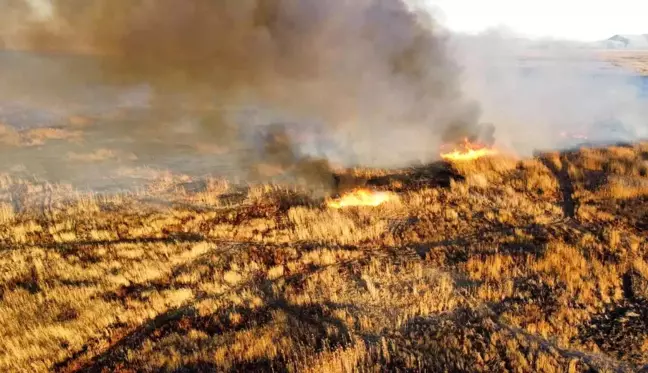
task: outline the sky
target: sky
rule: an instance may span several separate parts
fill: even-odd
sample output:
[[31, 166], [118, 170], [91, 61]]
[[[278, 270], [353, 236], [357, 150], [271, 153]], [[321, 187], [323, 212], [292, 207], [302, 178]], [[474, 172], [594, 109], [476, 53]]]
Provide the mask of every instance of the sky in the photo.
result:
[[[580, 41], [593, 41], [604, 40], [616, 34], [648, 34], [648, 0], [642, 0], [462, 0], [417, 0], [428, 4], [433, 8], [438, 20], [450, 29], [457, 32], [478, 33], [487, 29], [498, 28], [508, 29], [520, 35], [535, 38], [542, 38], [546, 37]], [[36, 16], [46, 17], [52, 10], [48, 0], [25, 0], [35, 10]]]
[[617, 0], [613, 1], [595, 0], [423, 0], [434, 7], [438, 19], [451, 30], [459, 32], [476, 33], [489, 29], [501, 27], [511, 30], [520, 35], [535, 38], [542, 38], [546, 37], [580, 41], [594, 41], [606, 39], [616, 34], [648, 34], [648, 0]]

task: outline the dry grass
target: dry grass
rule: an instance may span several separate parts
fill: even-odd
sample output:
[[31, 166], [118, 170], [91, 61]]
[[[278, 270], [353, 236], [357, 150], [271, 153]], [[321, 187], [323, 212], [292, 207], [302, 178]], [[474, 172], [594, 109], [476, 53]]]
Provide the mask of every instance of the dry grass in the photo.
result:
[[62, 128], [51, 128], [47, 127], [37, 128], [19, 131], [10, 126], [0, 123], [0, 145], [5, 145], [17, 147], [24, 146], [35, 146], [42, 145], [48, 141], [56, 141], [54, 140], [65, 141], [78, 142], [82, 140], [83, 135], [81, 131], [73, 130]]
[[124, 154], [108, 149], [101, 148], [89, 153], [83, 153], [69, 152], [67, 155], [67, 159], [71, 161], [82, 162], [100, 162], [109, 160], [122, 161], [135, 160], [138, 158], [133, 154]]
[[600, 53], [602, 59], [612, 62], [614, 65], [634, 71], [642, 75], [648, 75], [648, 51], [624, 51], [620, 50], [618, 51], [607, 51]]
[[85, 116], [77, 115], [73, 115], [68, 118], [68, 125], [73, 128], [78, 128], [82, 129], [92, 125], [94, 123], [93, 119]]
[[221, 180], [192, 180], [184, 176], [141, 169], [123, 169], [151, 180], [149, 187], [134, 195], [88, 195], [60, 186], [0, 176], [0, 355], [0, 371], [23, 372], [70, 371], [310, 371], [314, 372], [393, 371], [551, 372], [634, 371], [648, 363], [648, 245], [645, 240], [648, 229], [647, 146], [587, 150], [569, 154], [551, 154], [527, 161], [499, 158], [455, 165], [455, 180], [438, 187], [433, 172], [352, 171], [356, 176], [388, 178], [382, 185], [401, 195], [398, 201], [375, 208], [329, 209], [299, 190], [269, 185], [242, 188]]

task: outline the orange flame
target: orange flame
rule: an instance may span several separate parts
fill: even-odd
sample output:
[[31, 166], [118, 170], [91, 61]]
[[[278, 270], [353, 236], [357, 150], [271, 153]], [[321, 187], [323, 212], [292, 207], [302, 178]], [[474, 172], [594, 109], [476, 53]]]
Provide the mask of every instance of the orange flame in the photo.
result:
[[488, 156], [492, 156], [499, 153], [496, 149], [490, 148], [477, 144], [471, 143], [468, 139], [464, 139], [463, 144], [460, 145], [459, 149], [456, 148], [449, 152], [441, 153], [441, 158], [450, 161], [469, 161]]
[[343, 195], [339, 198], [333, 200], [327, 201], [327, 206], [331, 208], [339, 209], [347, 207], [354, 207], [363, 206], [376, 207], [385, 203], [396, 199], [396, 194], [389, 192], [383, 192], [373, 191], [366, 189], [358, 189]]

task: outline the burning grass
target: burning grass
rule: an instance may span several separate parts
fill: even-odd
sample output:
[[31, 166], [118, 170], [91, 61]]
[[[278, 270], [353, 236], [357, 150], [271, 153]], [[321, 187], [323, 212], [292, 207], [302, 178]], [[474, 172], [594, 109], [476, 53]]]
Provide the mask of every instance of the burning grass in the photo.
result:
[[0, 371], [83, 371], [314, 371], [337, 372], [366, 371], [636, 371], [648, 363], [648, 298], [644, 288], [648, 282], [648, 190], [645, 186], [648, 144], [585, 150], [518, 161], [499, 156], [397, 172], [357, 170], [350, 175], [365, 180], [367, 185], [322, 204], [299, 191], [268, 185], [243, 189], [222, 180], [193, 180], [168, 174], [152, 175], [151, 186], [133, 195], [84, 195], [65, 187], [0, 176], [0, 322], [2, 329]]
[[471, 143], [468, 139], [464, 139], [464, 141], [458, 146], [450, 148], [450, 146], [446, 145], [441, 148], [445, 149], [441, 154], [441, 158], [448, 161], [458, 162], [467, 161], [473, 161], [485, 157], [491, 157], [499, 154], [499, 150], [476, 143]]
[[358, 189], [344, 194], [339, 198], [330, 200], [326, 203], [328, 207], [338, 209], [350, 207], [376, 207], [386, 203], [396, 201], [398, 198], [396, 194], [390, 192], [380, 191], [374, 191], [367, 189]]

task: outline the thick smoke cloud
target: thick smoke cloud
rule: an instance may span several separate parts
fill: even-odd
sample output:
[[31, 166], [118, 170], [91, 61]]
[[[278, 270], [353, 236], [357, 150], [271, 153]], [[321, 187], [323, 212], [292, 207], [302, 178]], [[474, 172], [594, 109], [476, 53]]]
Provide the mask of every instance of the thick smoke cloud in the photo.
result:
[[[458, 82], [459, 70], [446, 55], [444, 36], [427, 14], [400, 0], [218, 0], [51, 0], [50, 16], [28, 17], [20, 28], [19, 43], [31, 49], [84, 52], [99, 56], [99, 69], [85, 72], [72, 71], [69, 78], [114, 84], [148, 84], [154, 89], [153, 109], [156, 117], [168, 122], [177, 115], [181, 99], [194, 107], [228, 108], [253, 106], [267, 111], [267, 119], [283, 118], [298, 127], [309, 121], [325, 128], [325, 133], [333, 142], [353, 147], [337, 151], [339, 160], [348, 162], [353, 154], [357, 162], [392, 165], [434, 157], [438, 142], [462, 137], [473, 132], [479, 115], [478, 107], [462, 98]], [[241, 125], [224, 116], [212, 115], [204, 127], [213, 134], [230, 134], [235, 132], [225, 127]], [[172, 129], [158, 127], [153, 130], [158, 134]]]
[[[523, 40], [490, 33], [474, 37], [449, 36], [426, 13], [405, 0], [0, 0], [4, 11], [0, 16], [0, 32], [7, 47], [54, 52], [72, 52], [92, 58], [59, 59], [53, 64], [33, 63], [42, 96], [55, 96], [59, 102], [75, 102], [78, 85], [89, 87], [83, 92], [96, 92], [99, 86], [134, 88], [132, 96], [149, 105], [147, 111], [128, 112], [103, 128], [111, 138], [129, 138], [140, 160], [174, 159], [176, 150], [200, 141], [237, 155], [231, 166], [244, 171], [246, 180], [290, 180], [327, 188], [333, 183], [329, 162], [373, 166], [397, 166], [438, 158], [439, 144], [470, 137], [509, 148], [524, 156], [538, 149], [563, 147], [561, 132], [592, 134], [602, 122], [625, 128], [639, 136], [648, 135], [646, 101], [637, 99], [637, 91], [625, 77], [605, 73], [593, 54], [569, 42], [560, 47], [538, 48]], [[31, 76], [11, 74], [11, 68], [0, 71], [9, 98], [19, 92], [33, 100], [35, 96]], [[604, 127], [595, 140], [615, 139]], [[495, 126], [495, 135], [490, 126], [477, 125], [482, 120]]]

